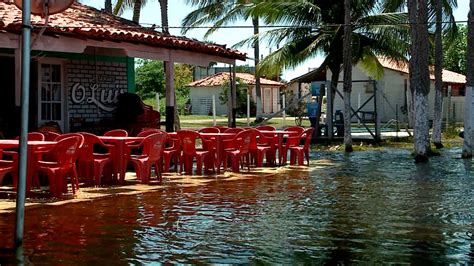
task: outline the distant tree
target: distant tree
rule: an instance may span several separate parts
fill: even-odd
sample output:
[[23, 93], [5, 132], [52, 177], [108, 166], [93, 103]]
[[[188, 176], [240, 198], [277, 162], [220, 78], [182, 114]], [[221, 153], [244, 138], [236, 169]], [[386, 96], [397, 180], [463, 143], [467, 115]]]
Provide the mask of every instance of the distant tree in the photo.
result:
[[251, 66], [247, 64], [246, 65], [242, 65], [236, 66], [236, 72], [245, 73], [253, 74], [255, 70], [255, 67]]
[[[247, 94], [249, 93], [249, 89], [248, 85], [243, 82], [238, 78], [236, 78], [236, 93], [237, 97], [236, 116], [239, 117], [245, 117], [247, 113]], [[222, 104], [227, 104], [228, 100], [228, 93], [230, 85], [228, 80], [222, 86], [223, 90], [219, 96], [219, 100], [220, 100]], [[250, 115], [255, 117], [256, 111], [256, 105], [255, 103], [251, 98], [250, 103]]]
[[[143, 99], [154, 98], [157, 92], [164, 96], [165, 90], [165, 80], [163, 68], [163, 61], [147, 60], [139, 59], [137, 68], [136, 69], [136, 91]], [[174, 79], [174, 83], [178, 101], [178, 103], [184, 102], [189, 96], [189, 89], [187, 86], [192, 80], [192, 67], [185, 64], [175, 64], [174, 69], [175, 74]]]
[[447, 35], [443, 36], [444, 51], [443, 60], [443, 64], [445, 69], [466, 75], [466, 62], [467, 40], [467, 27], [464, 25], [458, 25], [458, 34], [453, 38]]
[[163, 95], [165, 86], [165, 81], [163, 69], [163, 62], [161, 61], [147, 60], [139, 59], [138, 63], [138, 67], [136, 69], [136, 91], [143, 99], [155, 97], [155, 93], [159, 93]]

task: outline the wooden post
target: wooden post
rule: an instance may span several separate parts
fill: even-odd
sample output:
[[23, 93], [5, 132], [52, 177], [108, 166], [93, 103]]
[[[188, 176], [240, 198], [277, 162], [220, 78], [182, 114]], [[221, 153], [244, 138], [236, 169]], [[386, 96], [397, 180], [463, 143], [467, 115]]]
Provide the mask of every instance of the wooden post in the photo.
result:
[[160, 109], [160, 97], [159, 93], [157, 93], [155, 94], [156, 104], [156, 108], [155, 108], [159, 113]]
[[375, 126], [375, 139], [378, 143], [381, 139], [381, 130], [380, 132], [381, 124], [381, 116], [379, 111], [380, 101], [380, 97], [381, 93], [378, 93], [378, 89], [376, 81], [373, 81], [374, 93], [374, 98]]
[[233, 65], [231, 65], [232, 71], [232, 120], [231, 127], [236, 127], [236, 119], [237, 101], [237, 97], [236, 78], [236, 74], [235, 61]]
[[247, 126], [250, 126], [250, 95], [251, 94], [247, 93]]
[[285, 94], [282, 94], [282, 100], [283, 116], [283, 125], [286, 125], [286, 110], [285, 112], [286, 104], [286, 99]]
[[334, 97], [332, 96], [333, 92], [332, 89], [332, 85], [329, 81], [329, 85], [327, 87], [327, 122], [328, 130], [327, 134], [328, 136], [328, 140], [331, 141], [333, 140], [333, 111], [332, 100], [330, 100]]

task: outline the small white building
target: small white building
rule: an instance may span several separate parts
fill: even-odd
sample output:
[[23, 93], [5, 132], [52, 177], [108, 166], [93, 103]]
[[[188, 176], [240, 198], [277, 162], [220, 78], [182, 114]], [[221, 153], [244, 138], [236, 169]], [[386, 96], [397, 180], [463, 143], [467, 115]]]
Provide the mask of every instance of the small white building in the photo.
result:
[[[190, 89], [190, 98], [192, 109], [192, 114], [203, 115], [208, 115], [212, 113], [212, 97], [214, 96], [216, 100], [216, 115], [224, 115], [228, 113], [227, 105], [223, 103], [219, 100], [219, 96], [223, 91], [223, 86], [229, 83], [230, 74], [227, 72], [222, 72], [193, 82], [187, 85]], [[285, 84], [276, 81], [260, 78], [263, 109], [263, 113], [268, 114], [276, 112], [281, 109], [280, 98], [280, 90]], [[254, 74], [244, 73], [236, 73], [237, 82], [239, 82], [241, 87], [243, 82], [251, 93], [251, 99], [256, 102], [255, 81]]]
[[[353, 80], [351, 98], [351, 105], [355, 111], [362, 105], [359, 115], [364, 115], [367, 121], [373, 119], [374, 105], [374, 100], [370, 99], [365, 106], [363, 106], [366, 101], [374, 95], [374, 85], [376, 86], [378, 97], [378, 106], [380, 118], [382, 123], [386, 123], [392, 119], [396, 119], [401, 122], [407, 122], [407, 115], [405, 111], [411, 100], [409, 81], [409, 77], [408, 64], [387, 59], [379, 58], [379, 61], [384, 69], [384, 75], [380, 80], [375, 80], [365, 72], [358, 65], [353, 68], [352, 79]], [[464, 118], [464, 99], [466, 80], [466, 76], [447, 70], [443, 70], [443, 87], [444, 91], [443, 114], [443, 120], [449, 116], [450, 121], [462, 122]], [[292, 80], [288, 86], [294, 90], [302, 89], [301, 96], [308, 90], [308, 77], [312, 77], [311, 72]], [[430, 76], [431, 82], [431, 89], [428, 96], [430, 112], [429, 119], [433, 120], [434, 98], [435, 93], [434, 84], [434, 73], [432, 72]], [[339, 110], [343, 110], [344, 106], [343, 99], [336, 93], [333, 111]], [[339, 92], [343, 93], [343, 72], [340, 73], [338, 87]], [[318, 71], [325, 74], [325, 78], [328, 88], [331, 77], [331, 71]], [[319, 79], [314, 79], [315, 74], [312, 81], [323, 81], [319, 75]], [[353, 117], [352, 122], [357, 121], [356, 117]], [[314, 74], [319, 70], [314, 70]], [[447, 97], [449, 93], [452, 97]]]

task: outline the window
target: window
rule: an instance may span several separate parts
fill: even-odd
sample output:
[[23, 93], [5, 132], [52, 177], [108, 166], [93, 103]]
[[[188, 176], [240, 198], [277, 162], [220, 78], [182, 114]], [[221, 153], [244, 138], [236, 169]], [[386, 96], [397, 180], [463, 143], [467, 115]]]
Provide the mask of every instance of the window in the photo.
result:
[[41, 64], [40, 71], [39, 104], [39, 116], [40, 122], [51, 121], [62, 121], [62, 88], [61, 69], [61, 65], [57, 64]]

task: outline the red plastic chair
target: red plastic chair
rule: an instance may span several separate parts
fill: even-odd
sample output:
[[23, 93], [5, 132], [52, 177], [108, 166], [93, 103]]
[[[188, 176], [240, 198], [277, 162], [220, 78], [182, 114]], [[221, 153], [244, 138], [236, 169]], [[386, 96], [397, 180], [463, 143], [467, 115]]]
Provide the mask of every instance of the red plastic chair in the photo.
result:
[[62, 193], [67, 190], [67, 178], [70, 174], [73, 195], [79, 188], [76, 167], [76, 161], [78, 153], [78, 150], [81, 140], [80, 136], [72, 136], [60, 140], [52, 151], [57, 159], [56, 161], [38, 161], [38, 171], [44, 173], [48, 176], [50, 191], [54, 197], [62, 198]]
[[[27, 140], [30, 141], [44, 141], [45, 139], [45, 135], [43, 133], [37, 132], [28, 132], [27, 135]], [[14, 139], [19, 139], [20, 137], [18, 136]]]
[[149, 129], [142, 130], [139, 134], [138, 132], [137, 137], [146, 137], [150, 135], [158, 133], [162, 133], [162, 132], [166, 133], [166, 131], [159, 129], [153, 129], [147, 128]]
[[204, 127], [206, 128], [202, 128], [197, 131], [200, 133], [219, 133], [221, 132], [219, 128], [215, 127]]
[[104, 136], [108, 136], [123, 137], [128, 137], [128, 132], [126, 130], [122, 129], [113, 129], [108, 131], [103, 134]]
[[225, 130], [229, 128], [230, 127], [224, 126], [219, 126], [215, 125], [217, 126], [213, 126], [211, 127], [217, 128], [221, 131], [219, 132], [224, 132]]
[[232, 172], [239, 172], [239, 166], [243, 167], [244, 163], [242, 159], [245, 159], [249, 172], [250, 170], [250, 145], [252, 141], [254, 134], [252, 130], [244, 130], [236, 135], [232, 142], [236, 144], [235, 149], [226, 149], [224, 152], [225, 156], [224, 163], [224, 168], [225, 170], [227, 167], [228, 158], [232, 160]]
[[[289, 133], [289, 136], [297, 136], [301, 134], [306, 129], [300, 126], [290, 126], [286, 128], [285, 127], [284, 131], [288, 131], [292, 133]], [[293, 133], [294, 132], [296, 133]]]
[[262, 167], [263, 165], [263, 159], [265, 155], [267, 159], [267, 164], [271, 163], [270, 162], [270, 152], [272, 147], [269, 144], [270, 142], [268, 138], [264, 136], [261, 132], [253, 128], [248, 130], [252, 131], [253, 135], [250, 145], [250, 160], [256, 163], [254, 164], [258, 167]]
[[[196, 158], [197, 166], [196, 173], [200, 176], [202, 173], [202, 166], [205, 158], [211, 154], [212, 154], [209, 150], [199, 149], [196, 148], [196, 139], [201, 139], [202, 142], [207, 142], [206, 146], [207, 145], [212, 146], [210, 142], [202, 137], [198, 132], [187, 130], [181, 130], [177, 132], [181, 144], [182, 152], [180, 160], [180, 171], [182, 171], [184, 164], [184, 169], [186, 174], [192, 174], [193, 158]], [[214, 166], [211, 167], [214, 169]]]
[[239, 133], [245, 130], [246, 129], [240, 128], [229, 128], [225, 130], [224, 129], [224, 133]]
[[255, 127], [255, 129], [259, 130], [270, 131], [274, 131], [277, 129], [273, 126], [269, 125], [263, 125]]
[[[295, 137], [298, 144], [293, 146], [289, 146], [288, 148], [290, 152], [290, 164], [294, 165], [296, 163], [296, 159], [298, 159], [298, 165], [304, 165], [304, 157], [306, 157], [307, 163], [309, 166], [309, 148], [314, 130], [315, 129], [311, 127], [306, 129], [305, 130], [300, 136], [296, 137]], [[299, 143], [300, 139], [304, 139], [304, 143], [303, 145], [299, 145]]]
[[[16, 186], [16, 185], [18, 177], [18, 171], [17, 162], [15, 165], [15, 162], [11, 160], [0, 160], [0, 187], [6, 174], [11, 173], [13, 179], [12, 181], [14, 185], [15, 188]], [[3, 154], [3, 150], [0, 150], [0, 158], [2, 158]]]
[[162, 167], [163, 167], [162, 171], [164, 172], [168, 172], [170, 167], [171, 161], [175, 162], [174, 163], [174, 171], [176, 172], [178, 171], [178, 167], [179, 159], [181, 151], [180, 145], [180, 141], [179, 137], [173, 137], [169, 135], [168, 134], [167, 144], [163, 152], [163, 162]]
[[161, 171], [161, 167], [157, 167], [160, 163], [165, 146], [167, 135], [166, 133], [156, 133], [148, 136], [139, 144], [134, 148], [142, 147], [142, 154], [138, 155], [131, 155], [130, 160], [134, 165], [138, 179], [140, 179], [142, 183], [148, 184], [150, 180], [151, 174], [151, 167], [155, 165], [155, 172], [160, 183], [162, 180]]
[[[83, 136], [84, 141], [82, 146], [79, 150], [78, 157], [78, 166], [79, 172], [81, 177], [84, 176], [86, 180], [93, 180], [96, 186], [100, 186], [102, 177], [105, 167], [108, 163], [112, 167], [112, 159], [115, 155], [115, 149], [114, 145], [105, 144], [102, 140], [95, 135], [90, 133], [83, 132], [79, 134]], [[102, 148], [108, 152], [99, 153], [94, 150]]]
[[61, 135], [61, 134], [54, 132], [50, 131], [47, 131], [43, 132], [43, 133], [45, 137], [44, 141], [54, 141], [57, 137]]

